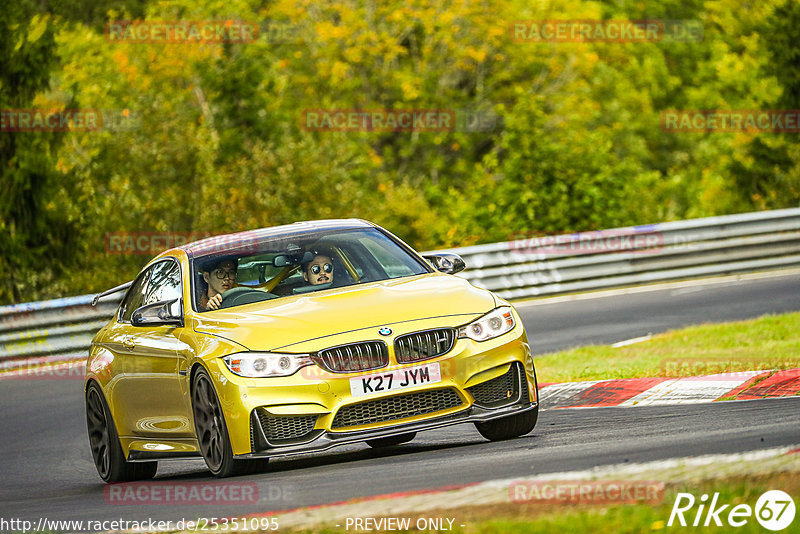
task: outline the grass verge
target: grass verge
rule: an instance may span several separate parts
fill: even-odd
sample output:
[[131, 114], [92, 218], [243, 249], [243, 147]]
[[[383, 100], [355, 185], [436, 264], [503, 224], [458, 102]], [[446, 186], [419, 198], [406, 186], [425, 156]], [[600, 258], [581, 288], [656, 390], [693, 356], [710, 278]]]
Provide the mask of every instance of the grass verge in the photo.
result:
[[646, 377], [670, 377], [695, 376], [728, 372], [756, 370], [779, 370], [800, 367], [800, 313], [788, 313], [779, 315], [770, 315], [755, 319], [735, 322], [694, 326], [655, 335], [649, 340], [617, 348], [609, 346], [587, 346], [537, 357], [535, 362], [539, 383]]
[[[670, 531], [691, 532], [713, 532], [762, 533], [766, 531], [753, 516], [746, 518], [748, 523], [741, 527], [733, 528], [727, 524], [727, 514], [736, 505], [745, 504], [754, 509], [760, 495], [769, 490], [782, 490], [797, 500], [800, 490], [800, 478], [796, 472], [767, 474], [755, 477], [739, 477], [700, 482], [690, 485], [684, 484], [668, 485], [659, 504], [584, 505], [573, 503], [554, 504], [524, 503], [510, 503], [500, 506], [474, 506], [464, 509], [451, 509], [427, 512], [423, 515], [402, 514], [410, 519], [411, 525], [416, 525], [418, 519], [443, 518], [453, 520], [452, 532], [459, 534], [496, 534], [512, 532], [516, 534], [550, 534], [556, 532], [568, 532], [572, 534], [619, 533], [646, 533]], [[717, 507], [730, 504], [719, 516], [723, 526], [703, 526], [708, 506], [704, 507], [698, 528], [691, 526], [696, 516], [701, 495], [706, 494], [712, 500], [714, 493], [719, 493]], [[680, 492], [691, 493], [696, 499], [695, 506], [684, 514], [688, 527], [683, 527], [675, 520], [670, 528], [668, 522], [676, 497]], [[345, 528], [323, 528], [314, 532], [331, 533], [346, 532]], [[800, 521], [799, 513], [786, 532], [792, 531]], [[406, 532], [430, 532], [411, 528]], [[293, 532], [311, 532], [306, 529]]]

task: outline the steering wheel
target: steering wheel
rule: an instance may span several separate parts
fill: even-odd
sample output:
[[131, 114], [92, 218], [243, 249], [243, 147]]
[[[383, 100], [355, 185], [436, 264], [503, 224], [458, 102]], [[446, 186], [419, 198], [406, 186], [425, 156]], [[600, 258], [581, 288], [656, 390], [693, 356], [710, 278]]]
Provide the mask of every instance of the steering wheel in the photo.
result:
[[272, 294], [262, 290], [249, 287], [238, 286], [228, 290], [222, 293], [222, 300], [220, 304], [220, 309], [278, 298], [277, 295]]

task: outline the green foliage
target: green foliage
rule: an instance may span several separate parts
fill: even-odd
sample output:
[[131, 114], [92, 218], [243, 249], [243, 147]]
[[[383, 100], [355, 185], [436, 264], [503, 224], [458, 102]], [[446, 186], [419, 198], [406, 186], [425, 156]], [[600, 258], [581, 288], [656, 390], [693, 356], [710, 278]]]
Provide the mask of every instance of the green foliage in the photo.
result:
[[109, 10], [114, 9], [123, 13], [130, 19], [138, 19], [144, 16], [147, 0], [42, 0], [38, 2], [40, 11], [48, 12], [64, 20], [82, 23], [101, 33], [105, 27]]
[[[751, 200], [757, 207], [770, 209], [796, 205], [800, 202], [800, 163], [797, 140], [788, 141], [780, 135], [752, 138], [744, 149], [748, 157], [731, 162], [730, 171], [736, 182], [736, 189], [741, 197]], [[792, 0], [785, 0], [758, 28], [760, 34], [766, 37], [764, 45], [770, 60], [764, 67], [765, 72], [776, 78], [783, 93], [775, 100], [776, 108], [795, 110], [800, 109], [800, 26], [800, 4]]]
[[791, 0], [785, 0], [766, 20], [760, 29], [761, 34], [767, 36], [766, 45], [772, 60], [767, 68], [768, 72], [775, 75], [783, 89], [783, 93], [778, 104], [788, 109], [800, 109], [800, 49], [797, 44], [800, 40], [800, 4]]
[[[421, 250], [503, 240], [519, 232], [557, 233], [797, 205], [800, 199], [800, 146], [791, 134], [669, 133], [661, 130], [659, 115], [666, 109], [799, 109], [799, 4], [790, 0], [773, 0], [744, 6], [733, 0], [614, 1], [558, 0], [544, 4], [519, 0], [443, 3], [422, 0], [369, 3], [341, 0], [322, 3], [305, 0], [126, 0], [122, 2], [86, 0], [21, 1], [0, 13], [0, 107], [101, 109], [107, 119], [101, 130], [85, 132], [1, 133], [0, 268], [13, 274], [0, 283], [0, 303], [96, 291], [132, 278], [149, 256], [107, 254], [108, 232], [193, 232], [214, 234], [317, 218], [362, 217], [383, 224]], [[509, 25], [526, 19], [658, 19], [700, 22], [705, 33], [701, 41], [553, 43], [518, 42], [510, 38]], [[305, 109], [432, 109], [453, 111], [461, 122], [452, 131], [314, 131], [302, 123]], [[113, 41], [104, 34], [106, 22], [121, 19], [160, 21], [244, 21], [261, 26], [255, 41], [223, 44]], [[482, 114], [484, 128], [463, 128], [465, 112]]]
[[[56, 133], [21, 132], [17, 133], [0, 133], [0, 245], [0, 270], [4, 275], [0, 285], [0, 302], [16, 302], [27, 299], [29, 290], [51, 284], [62, 274], [60, 262], [69, 261], [73, 224], [69, 217], [55, 209], [53, 202], [61, 186], [59, 182], [61, 178], [54, 173], [54, 155], [62, 141], [62, 135]], [[34, 2], [21, 1], [8, 4], [0, 13], [0, 103], [3, 109], [22, 109], [32, 107], [36, 94], [48, 88], [51, 73], [56, 63], [53, 18], [46, 14], [36, 14]]]

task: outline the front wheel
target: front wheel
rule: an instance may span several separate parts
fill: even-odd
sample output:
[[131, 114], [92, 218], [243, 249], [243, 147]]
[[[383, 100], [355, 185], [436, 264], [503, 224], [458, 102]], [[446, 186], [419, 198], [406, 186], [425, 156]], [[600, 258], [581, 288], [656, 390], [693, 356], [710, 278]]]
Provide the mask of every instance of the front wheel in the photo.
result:
[[538, 405], [533, 409], [523, 413], [485, 422], [481, 422], [475, 423], [476, 428], [482, 436], [491, 441], [498, 441], [521, 436], [527, 434], [532, 431], [536, 424], [538, 419]]
[[269, 458], [252, 460], [240, 460], [234, 459], [225, 421], [215, 389], [209, 376], [204, 369], [199, 369], [192, 380], [192, 403], [196, 434], [201, 453], [210, 471], [216, 476], [220, 478], [251, 473], [265, 469]]
[[87, 388], [86, 395], [86, 409], [87, 425], [90, 447], [95, 465], [99, 475], [105, 482], [120, 482], [151, 479], [155, 476], [157, 469], [157, 461], [133, 463], [125, 460], [116, 429], [102, 391], [96, 383], [92, 382]]

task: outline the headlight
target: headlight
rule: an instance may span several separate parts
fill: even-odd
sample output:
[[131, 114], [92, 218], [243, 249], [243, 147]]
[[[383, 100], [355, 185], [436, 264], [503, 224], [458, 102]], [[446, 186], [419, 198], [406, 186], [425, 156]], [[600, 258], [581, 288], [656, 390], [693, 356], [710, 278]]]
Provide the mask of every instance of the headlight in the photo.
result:
[[475, 341], [485, 341], [499, 336], [512, 330], [515, 326], [515, 322], [511, 308], [507, 306], [496, 309], [469, 324], [459, 328], [458, 333], [458, 338], [469, 338]]
[[245, 377], [267, 377], [290, 376], [302, 367], [314, 364], [309, 355], [303, 354], [287, 354], [260, 352], [249, 352], [245, 353], [239, 353], [223, 357], [223, 361], [232, 373]]

